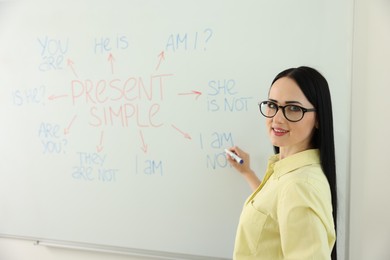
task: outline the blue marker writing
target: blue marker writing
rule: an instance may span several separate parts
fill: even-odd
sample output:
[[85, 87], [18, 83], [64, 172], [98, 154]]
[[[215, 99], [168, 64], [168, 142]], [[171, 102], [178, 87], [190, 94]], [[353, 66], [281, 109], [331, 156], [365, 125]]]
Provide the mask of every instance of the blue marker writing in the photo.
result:
[[239, 163], [242, 164], [244, 163], [243, 159], [238, 156], [238, 155], [231, 151], [227, 149], [223, 150], [231, 157]]

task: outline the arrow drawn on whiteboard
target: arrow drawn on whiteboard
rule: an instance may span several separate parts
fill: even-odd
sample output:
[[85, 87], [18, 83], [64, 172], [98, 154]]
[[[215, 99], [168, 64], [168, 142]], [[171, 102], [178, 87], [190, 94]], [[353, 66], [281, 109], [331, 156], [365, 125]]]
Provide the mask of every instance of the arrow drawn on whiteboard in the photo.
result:
[[187, 133], [184, 132], [178, 128], [174, 125], [172, 124], [171, 126], [179, 132], [186, 138], [191, 140], [191, 136]]
[[111, 52], [108, 57], [108, 61], [110, 62], [111, 66], [111, 71], [113, 75], [114, 73], [114, 68], [113, 64], [115, 60]]
[[145, 143], [142, 131], [139, 131], [141, 137], [142, 143], [142, 145], [141, 149], [145, 154], [147, 151], [148, 147]]
[[71, 69], [74, 75], [78, 78], [78, 76], [73, 66], [74, 64], [73, 60], [69, 59], [67, 59], [67, 64]]
[[52, 101], [56, 99], [68, 97], [68, 95], [66, 94], [62, 94], [64, 95], [52, 95], [47, 98]]
[[97, 151], [98, 153], [102, 151], [103, 149], [102, 142], [103, 144], [103, 139], [104, 131], [101, 131], [100, 142], [98, 146], [97, 147]]
[[195, 99], [198, 99], [201, 94], [202, 96], [202, 93], [201, 92], [192, 90], [191, 92], [187, 93], [180, 93], [177, 95], [196, 95]]
[[156, 68], [156, 72], [158, 70], [161, 64], [162, 60], [165, 60], [165, 55], [164, 51], [161, 51], [161, 52], [158, 56], [159, 59], [158, 64]]
[[72, 119], [67, 128], [64, 129], [64, 133], [65, 135], [69, 134], [71, 126], [72, 126], [77, 116], [76, 114]]

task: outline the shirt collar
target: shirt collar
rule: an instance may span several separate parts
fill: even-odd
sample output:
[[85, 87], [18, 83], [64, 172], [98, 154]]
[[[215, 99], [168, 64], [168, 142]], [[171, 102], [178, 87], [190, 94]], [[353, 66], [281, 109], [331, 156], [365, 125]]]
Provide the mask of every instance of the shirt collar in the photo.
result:
[[278, 158], [279, 154], [274, 155], [269, 158], [269, 163], [274, 164], [274, 169], [273, 178], [279, 178], [284, 175], [301, 167], [313, 164], [320, 164], [320, 154], [318, 149], [309, 149], [292, 155], [280, 160]]

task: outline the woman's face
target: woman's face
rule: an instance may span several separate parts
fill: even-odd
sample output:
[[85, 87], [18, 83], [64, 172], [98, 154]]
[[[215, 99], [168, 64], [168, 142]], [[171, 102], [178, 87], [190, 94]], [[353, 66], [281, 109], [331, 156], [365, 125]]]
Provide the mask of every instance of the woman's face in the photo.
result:
[[[280, 148], [280, 154], [283, 158], [288, 156], [311, 148], [311, 141], [316, 125], [316, 112], [306, 112], [301, 120], [297, 122], [289, 122], [284, 116], [281, 108], [280, 107], [274, 118], [266, 118], [266, 125], [272, 144]], [[287, 77], [283, 77], [274, 82], [274, 83], [271, 87], [269, 94], [269, 100], [272, 101], [281, 106], [290, 105], [297, 105], [306, 108], [314, 108], [312, 104], [307, 99], [295, 81]]]

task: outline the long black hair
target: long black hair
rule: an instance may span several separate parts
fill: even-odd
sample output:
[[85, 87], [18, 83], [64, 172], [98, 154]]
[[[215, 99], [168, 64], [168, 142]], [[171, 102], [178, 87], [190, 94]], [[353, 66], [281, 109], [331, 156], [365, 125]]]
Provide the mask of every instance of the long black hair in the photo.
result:
[[[329, 183], [332, 197], [333, 217], [335, 228], [337, 232], [337, 208], [338, 202], [337, 197], [336, 174], [335, 149], [334, 138], [332, 108], [331, 98], [329, 88], [327, 81], [321, 73], [310, 67], [303, 66], [296, 68], [290, 68], [279, 73], [272, 82], [271, 86], [277, 80], [283, 77], [287, 77], [295, 81], [311, 104], [316, 108], [318, 127], [315, 131], [312, 140], [313, 147], [319, 149], [321, 165], [323, 171]], [[337, 247], [335, 242], [331, 256], [331, 260], [337, 260]], [[275, 153], [279, 153], [279, 147], [274, 146]]]

